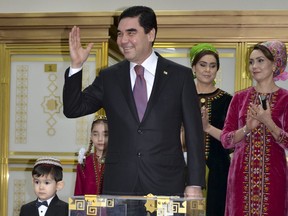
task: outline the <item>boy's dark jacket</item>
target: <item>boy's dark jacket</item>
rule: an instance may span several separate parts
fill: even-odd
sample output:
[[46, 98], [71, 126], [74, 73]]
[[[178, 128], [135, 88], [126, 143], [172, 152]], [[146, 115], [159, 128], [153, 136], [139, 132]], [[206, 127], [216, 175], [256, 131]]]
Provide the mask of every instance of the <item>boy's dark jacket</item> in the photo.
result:
[[[55, 196], [51, 201], [47, 210], [45, 216], [68, 216], [68, 203], [65, 202], [59, 199], [57, 195], [55, 195]], [[38, 209], [36, 206], [36, 204], [37, 200], [35, 200], [31, 202], [23, 205], [21, 208], [20, 212], [20, 216], [39, 216]]]

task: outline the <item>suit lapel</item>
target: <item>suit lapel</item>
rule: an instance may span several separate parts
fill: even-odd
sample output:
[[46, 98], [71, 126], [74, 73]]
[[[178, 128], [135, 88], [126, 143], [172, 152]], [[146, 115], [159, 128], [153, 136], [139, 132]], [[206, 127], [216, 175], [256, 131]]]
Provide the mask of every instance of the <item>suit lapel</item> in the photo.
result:
[[167, 66], [167, 64], [164, 58], [162, 57], [157, 53], [156, 53], [158, 56], [158, 60], [156, 70], [155, 77], [152, 90], [147, 106], [143, 119], [144, 121], [147, 115], [148, 116], [154, 104], [156, 103], [163, 88], [169, 79], [170, 77], [170, 76], [167, 70], [166, 72]]
[[53, 216], [57, 213], [54, 211], [57, 211], [54, 206], [56, 205], [59, 199], [57, 195], [55, 195], [55, 196], [51, 201], [47, 210], [45, 216]]
[[[152, 90], [147, 106], [144, 116], [142, 121], [144, 121], [146, 117], [149, 113], [156, 102], [161, 92], [167, 81], [170, 77], [168, 71], [164, 70], [167, 68], [167, 64], [164, 58], [160, 56], [160, 55], [156, 53], [158, 56], [158, 60], [156, 70], [155, 77]], [[123, 92], [123, 94], [131, 111], [131, 112], [137, 121], [139, 121], [137, 110], [134, 99], [131, 85], [130, 72], [130, 65], [129, 61], [125, 60], [122, 64], [119, 64], [119, 68], [117, 72], [119, 83]]]
[[37, 198], [32, 204], [32, 208], [30, 214], [32, 215], [39, 216], [39, 212], [37, 206], [36, 208], [36, 203], [38, 200]]
[[131, 112], [135, 118], [139, 121], [137, 110], [135, 103], [131, 85], [130, 70], [130, 65], [129, 61], [125, 60], [122, 64], [119, 64], [119, 68], [117, 71], [118, 78], [120, 86], [123, 92], [123, 94], [131, 111]]

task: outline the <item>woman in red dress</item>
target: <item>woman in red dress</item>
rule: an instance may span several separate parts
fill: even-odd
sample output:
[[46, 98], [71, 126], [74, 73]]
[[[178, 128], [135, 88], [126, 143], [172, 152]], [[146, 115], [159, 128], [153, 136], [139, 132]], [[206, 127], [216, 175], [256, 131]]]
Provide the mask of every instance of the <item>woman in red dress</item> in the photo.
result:
[[256, 85], [238, 92], [233, 97], [227, 115], [221, 137], [222, 144], [226, 148], [234, 148], [234, 152], [229, 170], [225, 216], [288, 216], [287, 208], [288, 204], [287, 193], [287, 165], [285, 153], [285, 149], [288, 149], [288, 91], [276, 85], [275, 80], [283, 77], [287, 62], [287, 56], [285, 44], [279, 41], [269, 41], [255, 45], [250, 55], [249, 64], [249, 68], [251, 75], [255, 81]]
[[[98, 195], [102, 193], [102, 188], [104, 171], [105, 167], [105, 157], [108, 140], [108, 126], [106, 116], [99, 115], [92, 123], [91, 130], [90, 144], [88, 149], [85, 153], [85, 149], [80, 149], [78, 157], [77, 173], [75, 187], [74, 195]], [[90, 152], [94, 146], [94, 152], [92, 153]]]

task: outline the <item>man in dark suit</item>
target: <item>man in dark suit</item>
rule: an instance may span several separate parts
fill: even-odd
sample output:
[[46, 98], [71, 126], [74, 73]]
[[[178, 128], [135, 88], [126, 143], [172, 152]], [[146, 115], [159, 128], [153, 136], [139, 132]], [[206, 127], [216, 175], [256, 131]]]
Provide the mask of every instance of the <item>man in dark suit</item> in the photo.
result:
[[32, 171], [32, 182], [34, 187], [34, 191], [38, 199], [23, 205], [20, 210], [20, 216], [68, 216], [68, 203], [65, 202], [59, 199], [56, 193], [63, 188], [64, 184], [63, 180], [63, 171], [62, 166], [59, 160], [55, 158], [49, 157], [44, 157], [37, 159]]
[[[64, 115], [70, 118], [74, 118], [93, 113], [103, 107], [108, 118], [109, 141], [105, 164], [104, 184], [103, 193], [119, 195], [146, 195], [150, 193], [157, 195], [176, 195], [190, 197], [202, 197], [202, 188], [205, 184], [205, 165], [203, 135], [201, 117], [197, 95], [191, 69], [178, 64], [162, 57], [152, 49], [157, 32], [156, 15], [152, 9], [144, 6], [134, 6], [123, 11], [119, 18], [117, 43], [125, 58], [122, 62], [102, 70], [91, 85], [82, 92], [82, 65], [87, 59], [93, 45], [91, 42], [85, 49], [81, 46], [80, 37], [80, 29], [74, 25], [69, 35], [69, 42], [71, 62], [71, 67], [66, 70], [63, 94]], [[138, 77], [134, 65], [141, 65], [144, 69], [144, 76], [145, 96], [148, 102], [142, 110], [142, 114], [137, 102], [139, 98], [133, 97]], [[185, 180], [185, 164], [180, 139], [180, 129], [182, 121], [185, 129], [188, 160], [188, 176]]]

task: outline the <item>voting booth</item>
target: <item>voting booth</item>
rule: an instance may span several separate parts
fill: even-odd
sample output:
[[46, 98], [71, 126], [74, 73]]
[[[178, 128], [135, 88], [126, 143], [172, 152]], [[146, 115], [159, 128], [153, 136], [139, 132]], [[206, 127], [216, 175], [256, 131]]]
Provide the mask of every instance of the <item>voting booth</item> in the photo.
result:
[[94, 215], [101, 216], [129, 216], [127, 215], [136, 216], [153, 216], [151, 215], [160, 216], [205, 216], [205, 198], [199, 199], [174, 197], [168, 196], [155, 196], [150, 194], [146, 196], [113, 196], [103, 195], [95, 196], [97, 195], [74, 196], [69, 198], [69, 216], [90, 216]]

